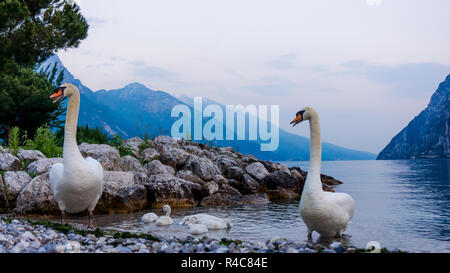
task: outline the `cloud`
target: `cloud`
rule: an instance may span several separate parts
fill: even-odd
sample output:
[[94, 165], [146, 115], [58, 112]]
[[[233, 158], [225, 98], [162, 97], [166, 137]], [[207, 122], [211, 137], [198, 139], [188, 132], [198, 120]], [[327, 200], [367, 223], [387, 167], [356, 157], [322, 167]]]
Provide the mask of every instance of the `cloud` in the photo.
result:
[[141, 77], [148, 78], [151, 80], [171, 81], [175, 81], [178, 79], [179, 75], [178, 73], [170, 71], [164, 68], [154, 66], [144, 65], [136, 65], [133, 71], [134, 75]]
[[106, 63], [94, 64], [88, 65], [85, 67], [90, 68], [94, 68], [105, 67], [109, 67], [114, 66], [114, 64], [110, 62], [104, 62]]
[[290, 54], [285, 54], [277, 57], [277, 58], [271, 60], [265, 65], [270, 68], [279, 70], [294, 69], [298, 68], [298, 67], [297, 63], [298, 59], [297, 55], [293, 53], [288, 53]]
[[291, 90], [298, 86], [295, 83], [287, 79], [282, 78], [275, 76], [266, 76], [261, 78], [261, 84], [251, 85], [245, 87], [245, 89], [249, 90], [261, 95], [269, 95], [282, 96], [289, 95]]
[[86, 19], [89, 25], [93, 27], [97, 27], [105, 24], [107, 21], [103, 18], [92, 16], [88, 17]]
[[438, 63], [411, 63], [396, 65], [371, 64], [364, 61], [355, 60], [348, 62], [342, 63], [341, 66], [345, 70], [341, 73], [350, 74], [365, 78], [380, 84], [387, 85], [393, 94], [401, 96], [417, 97], [421, 97], [425, 94], [428, 94], [436, 89], [439, 83], [444, 80], [445, 76], [450, 73], [450, 66]]

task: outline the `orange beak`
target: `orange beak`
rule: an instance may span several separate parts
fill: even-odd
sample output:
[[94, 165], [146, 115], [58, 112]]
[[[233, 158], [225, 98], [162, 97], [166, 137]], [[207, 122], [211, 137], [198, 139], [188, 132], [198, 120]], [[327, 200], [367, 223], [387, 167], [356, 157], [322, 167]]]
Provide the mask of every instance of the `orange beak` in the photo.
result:
[[62, 89], [57, 89], [57, 91], [49, 97], [53, 99], [53, 103], [55, 103], [60, 100], [60, 99], [64, 97], [64, 95]]
[[298, 114], [295, 119], [290, 122], [290, 124], [293, 124], [293, 127], [302, 121], [303, 121], [303, 119], [302, 115]]

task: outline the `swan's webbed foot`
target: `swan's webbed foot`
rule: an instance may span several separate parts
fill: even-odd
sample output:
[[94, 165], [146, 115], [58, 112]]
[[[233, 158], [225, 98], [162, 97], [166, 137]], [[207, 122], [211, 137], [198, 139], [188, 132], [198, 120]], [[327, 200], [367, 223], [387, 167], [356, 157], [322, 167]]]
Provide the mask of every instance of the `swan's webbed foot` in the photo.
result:
[[61, 210], [61, 224], [64, 225], [65, 223], [65, 214], [64, 210]]
[[89, 221], [88, 225], [88, 229], [94, 229], [93, 220], [93, 212], [91, 211], [89, 211], [89, 215], [88, 217]]
[[308, 229], [308, 241], [312, 241], [312, 233], [313, 231]]

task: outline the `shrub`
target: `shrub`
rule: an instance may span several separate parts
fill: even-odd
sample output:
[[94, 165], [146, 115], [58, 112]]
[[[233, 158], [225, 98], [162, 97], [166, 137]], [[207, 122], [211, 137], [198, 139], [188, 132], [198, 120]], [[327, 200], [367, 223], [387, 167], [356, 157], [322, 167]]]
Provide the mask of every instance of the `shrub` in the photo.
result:
[[40, 126], [36, 131], [34, 139], [29, 139], [25, 140], [25, 144], [24, 148], [32, 150], [38, 150], [42, 152], [46, 157], [58, 157], [62, 155], [62, 147], [57, 146], [57, 139], [55, 134], [51, 132], [49, 128], [45, 126]]
[[134, 156], [134, 154], [131, 148], [125, 143], [123, 138], [117, 135], [112, 135], [108, 140], [107, 144], [116, 148], [119, 152], [121, 157], [124, 156], [129, 155]]

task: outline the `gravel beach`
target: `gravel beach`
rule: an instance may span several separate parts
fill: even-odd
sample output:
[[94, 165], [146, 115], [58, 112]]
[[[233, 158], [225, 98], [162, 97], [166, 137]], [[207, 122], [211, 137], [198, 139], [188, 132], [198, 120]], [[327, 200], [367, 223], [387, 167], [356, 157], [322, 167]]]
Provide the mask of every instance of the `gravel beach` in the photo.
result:
[[[231, 240], [224, 238], [220, 240], [206, 237], [198, 237], [188, 236], [184, 238], [171, 237], [161, 238], [152, 234], [140, 234], [110, 230], [102, 230], [98, 229], [90, 231], [76, 228], [70, 225], [64, 225], [44, 220], [36, 221], [21, 219], [3, 218], [0, 222], [0, 253], [346, 253], [365, 252], [365, 250], [352, 247], [346, 247], [337, 242], [333, 243], [327, 248], [320, 245], [311, 243], [296, 243], [280, 238], [273, 238], [264, 242], [246, 242], [238, 240]], [[383, 248], [382, 252], [390, 252]]]

